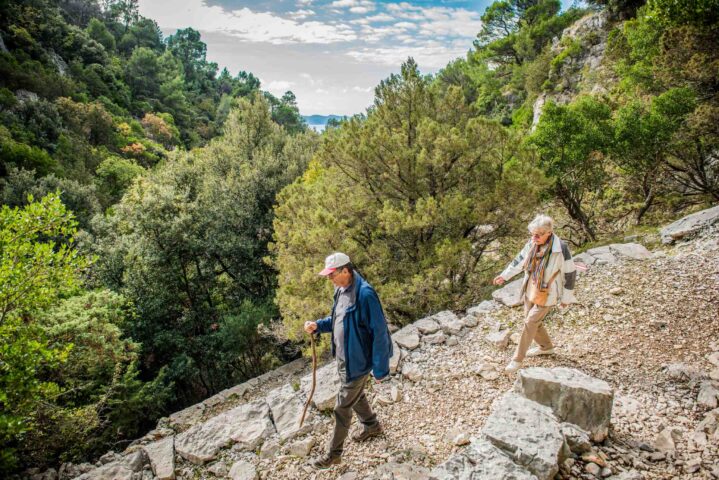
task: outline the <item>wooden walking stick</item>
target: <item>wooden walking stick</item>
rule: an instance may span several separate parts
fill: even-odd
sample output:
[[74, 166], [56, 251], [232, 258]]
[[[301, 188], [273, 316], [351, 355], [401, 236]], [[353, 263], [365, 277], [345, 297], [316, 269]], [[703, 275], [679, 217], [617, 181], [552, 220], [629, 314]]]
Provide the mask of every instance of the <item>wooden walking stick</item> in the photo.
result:
[[308, 408], [312, 400], [313, 396], [316, 386], [316, 377], [317, 359], [315, 345], [314, 333], [310, 334], [311, 339], [312, 361], [312, 383], [308, 398], [305, 404], [300, 422], [300, 428], [302, 427], [305, 417]]

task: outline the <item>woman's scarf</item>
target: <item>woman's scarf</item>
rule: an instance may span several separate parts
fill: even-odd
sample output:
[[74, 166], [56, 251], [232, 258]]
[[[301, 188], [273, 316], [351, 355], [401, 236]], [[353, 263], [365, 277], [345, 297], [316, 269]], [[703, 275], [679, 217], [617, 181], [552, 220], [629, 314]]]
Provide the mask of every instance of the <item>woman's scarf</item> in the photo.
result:
[[[539, 288], [541, 288], [541, 282], [543, 278], [545, 270], [549, 262], [551, 251], [553, 245], [554, 235], [552, 234], [549, 241], [544, 245], [533, 244], [525, 263], [525, 270], [529, 273], [531, 282]], [[542, 250], [542, 249], [546, 244], [546, 248], [542, 254]]]

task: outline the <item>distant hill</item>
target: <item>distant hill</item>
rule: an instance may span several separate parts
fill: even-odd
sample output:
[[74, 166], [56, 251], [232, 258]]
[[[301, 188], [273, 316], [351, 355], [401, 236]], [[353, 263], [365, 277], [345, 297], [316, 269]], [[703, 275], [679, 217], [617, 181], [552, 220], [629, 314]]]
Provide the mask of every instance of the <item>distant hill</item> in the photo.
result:
[[333, 115], [309, 115], [302, 117], [308, 125], [313, 126], [325, 126], [330, 119], [339, 120], [346, 118], [345, 116]]
[[326, 127], [329, 120], [341, 120], [347, 117], [344, 116], [333, 115], [310, 115], [306, 116], [301, 116], [310, 128], [320, 133], [323, 132]]

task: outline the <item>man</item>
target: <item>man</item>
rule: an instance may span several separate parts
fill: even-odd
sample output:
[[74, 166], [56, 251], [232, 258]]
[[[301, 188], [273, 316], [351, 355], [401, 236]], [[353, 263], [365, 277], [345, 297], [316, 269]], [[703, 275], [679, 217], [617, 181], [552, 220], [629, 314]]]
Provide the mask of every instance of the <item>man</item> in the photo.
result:
[[359, 443], [381, 434], [382, 429], [368, 402], [364, 389], [370, 370], [378, 383], [389, 375], [389, 360], [392, 355], [392, 344], [380, 301], [373, 287], [356, 272], [348, 256], [338, 252], [326, 257], [325, 267], [319, 274], [328, 278], [335, 285], [334, 302], [330, 316], [315, 322], [309, 321], [303, 326], [307, 333], [330, 333], [332, 340], [331, 351], [337, 362], [337, 369], [341, 384], [334, 409], [335, 425], [328, 451], [325, 455], [314, 460], [311, 464], [316, 468], [324, 469], [340, 463], [344, 442], [348, 434], [354, 410], [364, 428], [351, 438]]
[[[525, 356], [552, 355], [555, 350], [547, 331], [543, 324], [543, 320], [553, 307], [559, 304], [563, 308], [576, 301], [574, 293], [576, 275], [575, 266], [568, 245], [553, 233], [553, 220], [545, 215], [538, 215], [528, 226], [531, 237], [517, 256], [493, 282], [496, 285], [501, 285], [523, 270], [525, 274], [521, 292], [524, 302], [525, 323], [519, 342], [512, 359], [505, 369], [508, 374], [514, 373], [522, 367]], [[537, 347], [528, 349], [533, 341], [537, 343]]]

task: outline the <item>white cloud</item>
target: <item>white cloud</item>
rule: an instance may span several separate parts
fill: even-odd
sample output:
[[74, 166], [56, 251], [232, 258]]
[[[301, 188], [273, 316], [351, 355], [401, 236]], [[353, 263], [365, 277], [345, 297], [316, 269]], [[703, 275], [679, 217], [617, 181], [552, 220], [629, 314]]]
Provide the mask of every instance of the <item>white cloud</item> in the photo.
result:
[[301, 22], [280, 17], [269, 12], [255, 12], [247, 8], [229, 11], [217, 6], [208, 6], [201, 0], [190, 0], [180, 7], [174, 0], [143, 0], [140, 4], [140, 14], [158, 20], [162, 28], [184, 28], [189, 25], [200, 31], [221, 32], [243, 39], [256, 42], [266, 42], [274, 44], [313, 43], [323, 44], [356, 40], [356, 35], [352, 27], [346, 24], [331, 24], [317, 21]]
[[469, 47], [464, 40], [448, 43], [432, 41], [426, 41], [419, 43], [415, 40], [412, 46], [399, 46], [366, 48], [356, 49], [348, 52], [347, 55], [360, 62], [370, 62], [376, 64], [392, 66], [398, 66], [409, 57], [413, 57], [422, 69], [436, 70], [442, 68], [455, 58], [465, 55]]
[[348, 9], [352, 13], [359, 14], [363, 14], [368, 13], [374, 9], [374, 7], [358, 6]]
[[336, 8], [348, 8], [350, 12], [358, 14], [362, 14], [367, 13], [376, 9], [375, 2], [371, 0], [335, 0], [328, 6]]
[[381, 22], [392, 21], [396, 18], [386, 13], [379, 13], [379, 14], [367, 17], [361, 20], [365, 20], [368, 22]]
[[279, 80], [274, 80], [267, 83], [262, 83], [261, 87], [276, 96], [281, 96], [287, 91], [292, 89], [292, 86], [296, 84], [294, 82]]
[[307, 17], [315, 15], [315, 11], [308, 9], [299, 9], [299, 10], [292, 12], [288, 14], [291, 18], [295, 19], [300, 20], [307, 18]]

